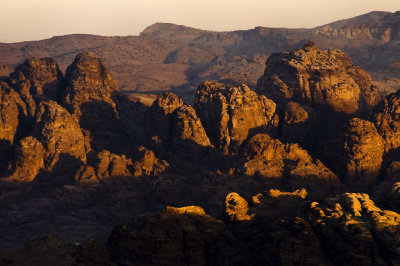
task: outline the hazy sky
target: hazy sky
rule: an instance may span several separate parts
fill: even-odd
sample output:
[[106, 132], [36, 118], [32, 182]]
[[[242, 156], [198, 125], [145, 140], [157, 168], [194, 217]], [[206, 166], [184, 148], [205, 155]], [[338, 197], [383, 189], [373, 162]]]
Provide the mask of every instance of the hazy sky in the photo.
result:
[[0, 0], [2, 11], [0, 17], [0, 42], [10, 42], [28, 40], [35, 40], [73, 33], [86, 33], [102, 35], [137, 35], [146, 27], [156, 22], [168, 22], [190, 26], [203, 29], [222, 31], [253, 28], [257, 26], [276, 27], [312, 27], [322, 25], [340, 19], [348, 18], [376, 10], [381, 11], [395, 11], [400, 10], [400, 0], [241, 0]]

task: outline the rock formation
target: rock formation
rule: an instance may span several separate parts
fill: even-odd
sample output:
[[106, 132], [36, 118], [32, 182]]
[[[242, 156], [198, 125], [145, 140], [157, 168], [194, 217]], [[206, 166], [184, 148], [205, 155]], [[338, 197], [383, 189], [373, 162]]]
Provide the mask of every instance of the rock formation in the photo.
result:
[[225, 153], [236, 153], [242, 142], [247, 138], [257, 133], [267, 132], [274, 135], [279, 121], [278, 116], [275, 111], [276, 107], [275, 103], [264, 96], [259, 96], [244, 85], [238, 87], [234, 87], [215, 82], [204, 82], [199, 85], [195, 98], [194, 106], [213, 145]]
[[258, 80], [257, 87], [257, 91], [261, 94], [266, 95], [278, 103], [286, 103], [290, 101], [295, 101], [312, 107], [318, 111], [332, 111], [338, 113], [352, 114], [365, 112], [371, 110], [380, 100], [380, 94], [378, 89], [372, 85], [372, 81], [368, 73], [360, 67], [353, 64], [349, 57], [339, 50], [320, 50], [313, 42], [307, 42], [303, 48], [291, 52], [277, 53], [270, 56], [267, 60], [264, 75]]
[[2, 130], [0, 132], [0, 141], [8, 141], [11, 145], [14, 141], [14, 139], [18, 129], [22, 127], [20, 124], [24, 122], [24, 118], [26, 115], [26, 109], [25, 105], [16, 92], [12, 89], [4, 82], [0, 82], [0, 126]]
[[346, 129], [344, 145], [344, 157], [338, 161], [345, 163], [345, 175], [346, 177], [345, 182], [366, 186], [374, 183], [378, 181], [380, 175], [380, 171], [382, 163], [382, 157], [384, 153], [384, 142], [382, 138], [378, 133], [373, 123], [356, 118], [349, 121], [349, 123]]
[[114, 109], [116, 104], [112, 101], [111, 97], [113, 93], [118, 91], [118, 85], [110, 73], [105, 67], [101, 60], [91, 53], [82, 53], [77, 55], [73, 63], [68, 68], [66, 72], [66, 83], [67, 85], [63, 96], [63, 100], [73, 114], [79, 116], [84, 112], [81, 109], [83, 104], [96, 101], [108, 103]]
[[377, 129], [379, 133], [383, 138], [385, 142], [385, 153], [392, 152], [396, 150], [400, 145], [400, 118], [399, 114], [400, 102], [400, 92], [396, 92], [396, 93], [388, 95], [380, 104], [375, 111], [374, 118], [374, 122]]
[[55, 60], [51, 58], [32, 58], [24, 61], [24, 63], [18, 66], [13, 73], [10, 74], [9, 83], [20, 95], [26, 104], [30, 115], [33, 117], [36, 109], [36, 102], [47, 99], [48, 100], [59, 100], [64, 83], [63, 76]]
[[53, 101], [42, 101], [39, 106], [35, 116], [34, 135], [39, 141], [41, 141], [45, 149], [45, 163], [47, 167], [51, 168], [59, 161], [61, 157], [71, 157], [86, 163], [86, 153], [89, 148], [85, 143], [85, 138], [79, 126], [68, 111]]
[[183, 105], [183, 101], [176, 94], [169, 92], [161, 93], [153, 103], [151, 107], [146, 114], [145, 129], [146, 134], [153, 139], [154, 142], [161, 142], [163, 146], [167, 147], [170, 138], [171, 120], [171, 116], [174, 111]]
[[290, 101], [286, 106], [281, 121], [281, 134], [280, 138], [288, 142], [293, 143], [307, 143], [308, 138], [310, 138], [313, 130], [313, 126], [316, 126], [316, 115], [313, 109], [307, 106], [303, 106], [296, 102]]
[[12, 148], [12, 144], [20, 137], [22, 132], [27, 128], [24, 124], [27, 115], [26, 106], [17, 93], [12, 89], [4, 82], [0, 82], [0, 150], [0, 173], [3, 171], [11, 159]]
[[16, 147], [15, 156], [15, 160], [14, 173], [6, 179], [9, 180], [14, 180], [30, 182], [36, 177], [40, 170], [44, 168], [44, 164], [45, 150], [42, 144], [36, 139], [32, 137], [26, 137], [19, 141]]
[[241, 151], [244, 161], [242, 167], [244, 174], [252, 176], [256, 174], [266, 178], [279, 179], [292, 189], [296, 189], [296, 186], [305, 186], [309, 190], [316, 194], [323, 193], [328, 193], [334, 191], [338, 191], [340, 184], [339, 178], [318, 160], [314, 160], [307, 151], [299, 147], [298, 144], [284, 144], [277, 139], [272, 139], [268, 134], [257, 134], [248, 140]]
[[90, 135], [91, 143], [92, 148], [100, 151], [111, 147], [117, 151], [125, 150], [126, 146], [121, 144], [121, 142], [129, 142], [129, 138], [127, 137], [125, 132], [121, 132], [123, 128], [118, 119], [119, 116], [116, 104], [113, 99], [114, 95], [118, 93], [118, 85], [110, 73], [105, 67], [101, 60], [91, 53], [82, 53], [77, 55], [74, 61], [67, 69], [65, 78], [66, 82], [66, 87], [63, 93], [62, 102], [77, 120], [80, 126], [84, 131], [86, 135]]
[[199, 118], [197, 117], [196, 112], [192, 107], [187, 105], [183, 105], [176, 110], [173, 116], [171, 124], [172, 124], [171, 135], [171, 145], [173, 149], [175, 149], [184, 142], [189, 143], [195, 144], [201, 146], [210, 146], [211, 144]]

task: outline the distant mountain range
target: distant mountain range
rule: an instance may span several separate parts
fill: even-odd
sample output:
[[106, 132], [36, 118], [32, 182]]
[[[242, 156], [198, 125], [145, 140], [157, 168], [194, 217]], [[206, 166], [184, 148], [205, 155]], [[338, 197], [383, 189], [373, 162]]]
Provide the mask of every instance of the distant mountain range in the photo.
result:
[[311, 40], [323, 49], [340, 49], [350, 55], [351, 59], [371, 73], [373, 78], [383, 91], [389, 92], [397, 90], [400, 86], [400, 12], [372, 12], [360, 16], [309, 29], [294, 29], [257, 27], [253, 29], [228, 32], [206, 31], [168, 23], [156, 23], [146, 28], [139, 36], [111, 37], [78, 34], [54, 37], [46, 40], [15, 43], [0, 43], [0, 75], [8, 75], [15, 66], [30, 57], [54, 57], [63, 72], [79, 52], [90, 51], [102, 58], [117, 80], [121, 90], [138, 93], [152, 94], [171, 89], [190, 103], [198, 83], [204, 80], [222, 81], [234, 84], [244, 83], [254, 88], [258, 79], [262, 76], [266, 59], [271, 53], [296, 49], [302, 46], [306, 41]]

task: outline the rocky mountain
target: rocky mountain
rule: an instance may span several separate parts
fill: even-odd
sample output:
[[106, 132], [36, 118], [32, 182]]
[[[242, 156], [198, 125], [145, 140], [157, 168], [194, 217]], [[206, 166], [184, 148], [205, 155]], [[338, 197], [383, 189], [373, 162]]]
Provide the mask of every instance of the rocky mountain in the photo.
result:
[[398, 90], [400, 62], [399, 45], [400, 37], [399, 33], [400, 13], [380, 12], [372, 12], [364, 15], [310, 29], [291, 29], [256, 27], [255, 29], [229, 32], [212, 32], [166, 23], [157, 23], [148, 27], [138, 36], [116, 37], [107, 37], [88, 35], [71, 35], [54, 37], [46, 40], [6, 44], [0, 42], [0, 76], [5, 75], [12, 71], [9, 66], [17, 66], [27, 58], [36, 57], [51, 57], [57, 60], [61, 70], [64, 71], [77, 54], [83, 52], [91, 52], [101, 58], [119, 83], [120, 90], [134, 93], [137, 97], [150, 104], [148, 94], [153, 95], [166, 90], [172, 90], [188, 103], [192, 102], [197, 85], [202, 81], [213, 80], [235, 85], [246, 84], [251, 88], [255, 88], [258, 78], [262, 75], [266, 59], [273, 53], [301, 48], [306, 40], [314, 41], [321, 49], [340, 49], [350, 56], [351, 60], [371, 73], [374, 81], [386, 94]]
[[[203, 81], [197, 87], [193, 105], [186, 104], [175, 92], [162, 92], [149, 107], [121, 91], [113, 75], [101, 58], [90, 52], [79, 53], [62, 74], [56, 60], [49, 58], [33, 58], [26, 60], [0, 81], [0, 251], [0, 265], [161, 265], [344, 265], [396, 265], [399, 260], [400, 163], [398, 133], [398, 91], [385, 97], [374, 85], [369, 74], [340, 50], [326, 50], [309, 41], [299, 48], [286, 52], [275, 53], [267, 59], [264, 72], [260, 74], [255, 90], [231, 82]], [[198, 30], [169, 25], [177, 33], [175, 41], [183, 42], [198, 34]], [[156, 24], [151, 32], [152, 38], [173, 38], [164, 31], [158, 33]]]

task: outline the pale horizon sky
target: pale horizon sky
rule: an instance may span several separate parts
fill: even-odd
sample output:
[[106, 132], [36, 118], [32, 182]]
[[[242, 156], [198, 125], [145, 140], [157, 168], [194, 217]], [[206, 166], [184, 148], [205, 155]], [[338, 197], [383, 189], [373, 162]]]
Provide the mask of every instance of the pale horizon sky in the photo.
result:
[[1, 0], [2, 13], [0, 17], [0, 42], [14, 42], [47, 39], [56, 36], [79, 33], [112, 36], [138, 35], [146, 27], [157, 22], [168, 22], [206, 30], [225, 31], [248, 29], [258, 26], [271, 27], [302, 28], [310, 28], [326, 24], [334, 21], [353, 17], [373, 11], [387, 11], [394, 12], [400, 10], [400, 0], [338, 0], [334, 1], [320, 0], [190, 0], [70, 0]]

